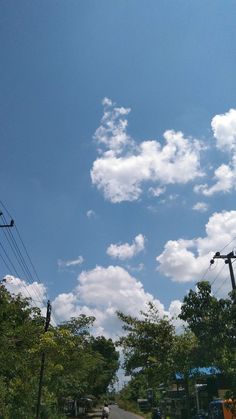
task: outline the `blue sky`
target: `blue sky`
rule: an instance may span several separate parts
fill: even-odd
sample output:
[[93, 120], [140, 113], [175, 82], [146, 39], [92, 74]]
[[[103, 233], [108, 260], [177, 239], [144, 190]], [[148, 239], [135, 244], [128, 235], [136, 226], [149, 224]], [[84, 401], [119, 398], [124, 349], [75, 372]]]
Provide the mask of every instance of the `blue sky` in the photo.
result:
[[[183, 296], [206, 272], [211, 254], [232, 242], [226, 249], [230, 251], [235, 246], [236, 218], [234, 199], [236, 184], [236, 75], [235, 27], [236, 1], [182, 0], [116, 1], [58, 0], [34, 2], [26, 0], [1, 0], [0, 5], [0, 35], [1, 57], [0, 77], [1, 99], [0, 113], [1, 155], [0, 177], [1, 197], [16, 221], [40, 278], [33, 285], [52, 300], [56, 318], [63, 320], [82, 311], [97, 316], [98, 333], [116, 334], [119, 327], [114, 313], [118, 308], [136, 315], [150, 298], [158, 304], [161, 313], [177, 314]], [[224, 296], [230, 287], [225, 267], [214, 282], [215, 291]], [[24, 289], [31, 286], [21, 273], [9, 282], [11, 290]], [[220, 261], [213, 271], [207, 271], [206, 278], [213, 281], [222, 267]], [[2, 264], [0, 268], [2, 275], [14, 275]]]

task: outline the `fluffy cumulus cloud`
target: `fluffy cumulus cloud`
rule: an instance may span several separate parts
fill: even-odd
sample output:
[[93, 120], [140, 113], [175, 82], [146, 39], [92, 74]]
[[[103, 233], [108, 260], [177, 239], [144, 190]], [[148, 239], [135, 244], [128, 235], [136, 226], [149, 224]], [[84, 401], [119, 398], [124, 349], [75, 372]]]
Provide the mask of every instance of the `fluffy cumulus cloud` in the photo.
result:
[[130, 259], [136, 255], [140, 252], [144, 250], [145, 246], [145, 238], [142, 234], [138, 234], [134, 239], [132, 244], [131, 245], [127, 243], [121, 244], [111, 244], [107, 249], [107, 254], [113, 258], [117, 258], [121, 260]]
[[217, 148], [229, 151], [236, 151], [236, 109], [231, 109], [224, 114], [216, 115], [212, 120], [211, 124], [214, 136], [216, 138]]
[[[99, 266], [89, 271], [83, 271], [78, 278], [78, 285], [73, 292], [61, 294], [54, 299], [53, 304], [54, 312], [58, 320], [65, 320], [73, 316], [83, 313], [89, 315], [93, 315], [96, 317], [95, 328], [95, 333], [117, 338], [117, 335], [122, 333], [120, 322], [116, 315], [116, 311], [119, 310], [131, 315], [140, 316], [140, 310], [146, 310], [148, 301], [152, 301], [158, 308], [161, 316], [174, 314], [178, 311], [172, 307], [171, 313], [166, 310], [161, 302], [145, 291], [141, 282], [131, 275], [123, 268], [119, 266], [114, 266], [104, 267]], [[175, 308], [177, 307], [177, 303], [175, 303]]]
[[236, 188], [236, 161], [234, 161], [229, 165], [223, 164], [218, 167], [215, 171], [213, 180], [215, 180], [215, 182], [211, 187], [207, 184], [203, 184], [197, 185], [193, 188], [196, 193], [201, 193], [206, 196], [211, 196], [215, 194], [220, 192], [227, 193]]
[[[78, 278], [78, 284], [76, 288], [66, 293], [59, 294], [52, 302], [52, 323], [65, 321], [82, 314], [95, 317], [94, 332], [95, 335], [103, 335], [116, 339], [122, 332], [121, 323], [117, 317], [116, 312], [121, 311], [125, 313], [140, 317], [140, 310], [147, 311], [148, 302], [154, 303], [158, 309], [161, 317], [165, 315], [172, 319], [177, 328], [181, 322], [175, 317], [180, 313], [181, 302], [177, 301], [173, 301], [170, 305], [169, 310], [165, 310], [164, 306], [159, 300], [154, 298], [150, 293], [145, 292], [142, 283], [132, 276], [123, 268], [119, 266], [114, 266], [104, 267], [98, 266], [91, 270], [82, 272]], [[44, 285], [36, 282], [29, 284], [23, 280], [9, 275], [5, 277], [4, 281], [8, 291], [14, 294], [21, 294], [25, 297], [32, 299], [32, 305], [39, 307], [44, 315], [46, 311], [46, 289]]]
[[[173, 281], [180, 282], [198, 281], [202, 279], [213, 255], [222, 249], [227, 253], [232, 250], [232, 244], [236, 236], [236, 211], [224, 211], [219, 213], [215, 213], [210, 217], [205, 229], [206, 233], [205, 237], [200, 237], [187, 240], [181, 239], [168, 241], [165, 245], [164, 251], [156, 258], [158, 262], [158, 270]], [[216, 274], [216, 263], [208, 273], [206, 279], [210, 280], [214, 278]], [[222, 272], [218, 282], [230, 274], [226, 265]], [[230, 289], [230, 280], [225, 285], [224, 289]], [[218, 265], [224, 267], [223, 261], [218, 261]], [[229, 247], [224, 247], [229, 244]]]
[[91, 173], [92, 183], [103, 192], [106, 199], [114, 203], [125, 201], [133, 201], [138, 199], [141, 195], [145, 184], [149, 183], [149, 191], [151, 182], [153, 185], [150, 193], [157, 194], [163, 193], [165, 185], [178, 183], [184, 184], [202, 175], [200, 167], [200, 151], [202, 146], [199, 141], [189, 138], [185, 138], [182, 132], [176, 132], [172, 130], [168, 130], [163, 134], [164, 140], [163, 146], [160, 141], [152, 140], [144, 141], [137, 145], [127, 133], [127, 120], [125, 117], [130, 111], [130, 109], [124, 108], [117, 108], [110, 100], [106, 99], [103, 118], [100, 126], [95, 133], [95, 139], [99, 145], [103, 144], [105, 147], [105, 151], [100, 150], [101, 156], [94, 161]]
[[11, 275], [6, 275], [3, 281], [7, 289], [10, 293], [15, 294], [15, 295], [20, 294], [24, 297], [32, 300], [32, 305], [36, 306], [42, 309], [44, 307], [46, 300], [46, 288], [43, 284], [36, 281], [32, 283], [28, 283], [24, 280], [13, 276]]
[[195, 186], [194, 190], [198, 193], [201, 193], [206, 196], [212, 196], [217, 193], [228, 193], [236, 189], [236, 109], [231, 109], [224, 114], [216, 115], [212, 120], [211, 124], [214, 136], [216, 140], [216, 147], [223, 152], [228, 153], [229, 159], [228, 165], [224, 163], [215, 169], [214, 174], [213, 181], [213, 185], [209, 185], [206, 183]]

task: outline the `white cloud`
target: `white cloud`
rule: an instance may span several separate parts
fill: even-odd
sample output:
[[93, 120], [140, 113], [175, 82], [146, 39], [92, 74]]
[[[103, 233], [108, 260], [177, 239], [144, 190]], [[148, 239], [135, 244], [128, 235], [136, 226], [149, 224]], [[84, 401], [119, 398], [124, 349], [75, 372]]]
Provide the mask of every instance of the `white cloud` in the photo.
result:
[[46, 289], [45, 285], [36, 281], [32, 283], [28, 283], [24, 280], [13, 276], [11, 275], [6, 275], [4, 279], [4, 284], [7, 290], [11, 293], [16, 295], [19, 294], [26, 298], [31, 298], [32, 300], [32, 305], [36, 306], [42, 309], [44, 305], [46, 298]]
[[149, 190], [150, 194], [155, 197], [159, 197], [161, 194], [165, 193], [166, 189], [165, 187], [150, 187]]
[[216, 138], [217, 146], [220, 150], [221, 149], [229, 151], [236, 151], [236, 109], [231, 109], [224, 114], [216, 115], [212, 120], [211, 124], [214, 136]]
[[145, 265], [143, 263], [139, 263], [138, 266], [136, 266], [126, 265], [125, 267], [128, 271], [133, 272], [140, 272], [144, 270], [145, 269]]
[[123, 150], [123, 147], [133, 142], [128, 135], [126, 131], [127, 123], [128, 125], [127, 119], [124, 117], [129, 114], [130, 110], [129, 108], [120, 107], [116, 107], [114, 103], [108, 98], [104, 98], [103, 102], [104, 108], [104, 113], [101, 121], [101, 125], [97, 129], [94, 134], [94, 138], [99, 144], [103, 144], [113, 151], [113, 153], [118, 154]]
[[[61, 293], [51, 302], [52, 306], [52, 323], [54, 323], [54, 318], [58, 322], [62, 322], [74, 317], [84, 314], [88, 316], [95, 316], [96, 319], [93, 331], [95, 335], [102, 335], [116, 339], [122, 332], [121, 323], [116, 314], [118, 310], [131, 315], [141, 317], [140, 311], [146, 311], [150, 301], [157, 307], [161, 316], [167, 315], [171, 318], [179, 313], [181, 302], [177, 301], [173, 301], [170, 305], [169, 310], [165, 310], [164, 306], [159, 300], [154, 298], [150, 293], [145, 292], [142, 283], [132, 276], [123, 268], [119, 266], [114, 266], [104, 267], [99, 266], [89, 271], [83, 271], [78, 278], [78, 284], [76, 288], [67, 293]], [[46, 300], [46, 289], [44, 285], [36, 282], [29, 284], [24, 280], [7, 275], [5, 279], [5, 285], [9, 292], [16, 294], [20, 293], [25, 297], [33, 299], [32, 305], [37, 306], [41, 309], [43, 316], [46, 312], [45, 302]], [[178, 320], [174, 319], [173, 323], [178, 327]]]
[[210, 187], [206, 184], [196, 185], [193, 190], [197, 193], [201, 193], [206, 196], [211, 196], [217, 193], [221, 192], [225, 193], [229, 192], [234, 188], [235, 190], [236, 186], [236, 167], [232, 167], [234, 168], [232, 170], [229, 165], [222, 164], [222, 165], [218, 167], [215, 171], [215, 173], [214, 180], [215, 178], [216, 182], [214, 185]]
[[137, 145], [128, 135], [126, 131], [127, 127], [127, 120], [122, 118], [131, 110], [123, 108], [116, 108], [113, 103], [110, 108], [105, 107], [102, 124], [95, 133], [95, 138], [99, 143], [103, 143], [108, 149], [98, 158], [94, 161], [91, 173], [92, 182], [98, 189], [102, 190], [106, 199], [114, 203], [125, 201], [131, 201], [136, 200], [141, 196], [143, 189], [145, 183], [154, 183], [152, 192], [156, 191], [160, 193], [166, 185], [175, 183], [184, 184], [202, 175], [200, 167], [200, 151], [202, 146], [199, 141], [189, 138], [185, 138], [182, 132], [176, 132], [172, 130], [166, 131], [163, 135], [165, 142], [163, 146], [157, 141], [144, 141]]
[[98, 266], [90, 271], [83, 271], [78, 278], [78, 285], [73, 292], [61, 294], [55, 298], [52, 304], [57, 318], [61, 320], [66, 320], [73, 316], [83, 313], [87, 315], [93, 315], [96, 317], [94, 333], [98, 335], [101, 334], [115, 338], [122, 333], [121, 324], [117, 317], [116, 312], [118, 310], [130, 315], [139, 316], [141, 310], [146, 310], [148, 301], [153, 302], [158, 308], [161, 316], [174, 314], [177, 303], [170, 305], [171, 313], [164, 308], [160, 301], [144, 290], [142, 283], [128, 273], [124, 268], [117, 266], [104, 267]]
[[212, 118], [211, 124], [214, 136], [216, 140], [216, 147], [224, 152], [228, 152], [229, 158], [229, 164], [222, 163], [219, 167], [215, 169], [213, 179], [215, 182], [211, 187], [207, 183], [198, 185], [195, 186], [194, 191], [197, 193], [201, 193], [206, 196], [212, 196], [217, 193], [221, 192], [228, 193], [236, 189], [236, 109], [231, 109], [224, 114], [218, 115]]
[[95, 216], [96, 214], [94, 213], [96, 212], [91, 209], [87, 211], [86, 214], [88, 218], [91, 218]]
[[[198, 281], [202, 279], [210, 262], [210, 260], [217, 250], [219, 251], [229, 244], [230, 247], [224, 249], [224, 252], [228, 253], [232, 248], [232, 242], [236, 236], [236, 211], [224, 211], [219, 213], [215, 213], [210, 217], [205, 229], [206, 233], [205, 237], [200, 237], [187, 240], [182, 239], [169, 241], [165, 244], [164, 251], [156, 258], [158, 262], [158, 270], [173, 281], [180, 282]], [[215, 269], [208, 271], [206, 279], [210, 280], [215, 277], [216, 274]], [[223, 270], [219, 280], [221, 280], [229, 275], [227, 266], [225, 264], [225, 269]], [[222, 291], [230, 288], [230, 281], [228, 281], [222, 289]], [[222, 268], [222, 264], [219, 261], [218, 263]]]
[[65, 261], [60, 259], [58, 261], [58, 265], [59, 269], [71, 267], [79, 266], [84, 262], [84, 258], [81, 256], [80, 255], [77, 259], [73, 260], [69, 260]]
[[116, 244], [112, 244], [107, 248], [107, 252], [106, 253], [110, 256], [114, 258], [117, 258], [121, 260], [129, 259], [133, 257], [139, 253], [140, 252], [144, 250], [145, 246], [145, 237], [141, 234], [140, 234], [135, 237], [133, 242], [131, 245], [127, 243], [118, 245]]
[[208, 204], [207, 204], [204, 202], [197, 202], [192, 208], [193, 210], [204, 213], [205, 212], [208, 210]]
[[169, 308], [169, 317], [173, 319], [173, 323], [175, 327], [178, 334], [183, 332], [183, 328], [186, 323], [184, 322], [178, 317], [181, 312], [182, 302], [178, 300], [173, 300], [170, 305]]

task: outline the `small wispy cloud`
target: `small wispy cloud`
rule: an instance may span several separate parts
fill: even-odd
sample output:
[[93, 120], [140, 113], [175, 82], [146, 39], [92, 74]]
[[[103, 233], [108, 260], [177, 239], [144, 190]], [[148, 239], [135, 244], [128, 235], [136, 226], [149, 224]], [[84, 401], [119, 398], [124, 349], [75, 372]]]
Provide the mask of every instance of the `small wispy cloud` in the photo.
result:
[[58, 265], [59, 269], [63, 269], [73, 267], [79, 266], [84, 262], [84, 258], [81, 256], [77, 257], [79, 258], [73, 260], [69, 260], [65, 261], [65, 260], [58, 259]]
[[199, 202], [195, 204], [192, 208], [193, 210], [204, 213], [205, 212], [208, 210], [208, 204], [207, 204], [203, 202]]
[[141, 264], [137, 264], [139, 265], [137, 266], [126, 265], [126, 269], [131, 272], [140, 272], [144, 270], [145, 269], [145, 265], [143, 263], [139, 263]]
[[87, 217], [90, 218], [94, 217], [96, 214], [94, 213], [96, 212], [91, 209], [89, 209], [86, 213]]
[[166, 187], [150, 187], [149, 189], [149, 193], [154, 197], [159, 197], [160, 195], [165, 193], [166, 189]]

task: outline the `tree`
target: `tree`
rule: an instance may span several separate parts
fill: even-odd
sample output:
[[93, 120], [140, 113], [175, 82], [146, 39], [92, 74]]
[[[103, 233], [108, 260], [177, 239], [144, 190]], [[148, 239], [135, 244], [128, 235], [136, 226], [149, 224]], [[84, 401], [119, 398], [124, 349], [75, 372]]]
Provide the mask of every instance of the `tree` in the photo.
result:
[[198, 366], [211, 366], [218, 367], [221, 373], [228, 377], [230, 390], [227, 395], [234, 401], [228, 406], [236, 412], [236, 382], [235, 378], [236, 366], [236, 290], [232, 291], [226, 299], [216, 299], [211, 293], [211, 287], [208, 282], [202, 281], [197, 284], [197, 291], [192, 291], [185, 297], [180, 316], [180, 318], [186, 321], [190, 329], [196, 337], [198, 342]]
[[45, 352], [45, 364], [42, 399], [41, 417], [49, 419], [61, 417], [59, 411], [66, 397], [75, 398], [95, 393], [99, 396], [114, 378], [118, 365], [118, 354], [112, 341], [104, 337], [94, 338], [90, 331], [95, 318], [82, 315], [72, 319], [56, 327], [50, 326], [45, 334], [44, 329], [44, 318], [40, 315], [40, 310], [31, 306], [31, 301], [19, 295], [11, 295], [2, 284], [0, 290], [0, 417], [7, 419], [13, 418], [22, 419], [32, 419], [35, 415], [39, 378], [39, 374], [42, 352]]
[[126, 334], [118, 340], [118, 345], [122, 346], [124, 353], [124, 367], [128, 375], [134, 375], [141, 372], [146, 375], [150, 387], [159, 382], [168, 382], [173, 371], [173, 360], [172, 353], [175, 333], [174, 328], [169, 319], [165, 317], [161, 319], [157, 308], [150, 302], [148, 311], [142, 314], [142, 319], [118, 312], [118, 316], [123, 322], [123, 328]]
[[236, 317], [235, 294], [231, 293], [227, 299], [221, 299], [217, 300], [211, 293], [211, 285], [207, 282], [203, 281], [198, 283], [196, 291], [190, 290], [189, 294], [184, 299], [181, 311], [180, 318], [187, 322], [189, 328], [194, 334], [198, 340], [198, 360], [199, 366], [217, 366], [222, 370], [226, 372], [230, 372], [231, 366], [235, 366], [235, 361]]
[[101, 367], [99, 371], [97, 371], [97, 380], [94, 380], [93, 376], [94, 383], [93, 390], [93, 394], [96, 395], [103, 393], [107, 391], [109, 385], [111, 385], [116, 377], [116, 373], [119, 367], [119, 352], [117, 351], [113, 342], [111, 339], [106, 339], [103, 335], [96, 338], [92, 338], [91, 342], [91, 346], [93, 351], [101, 356]]
[[31, 348], [38, 343], [43, 325], [43, 320], [40, 315], [39, 310], [31, 307], [28, 299], [24, 299], [20, 296], [12, 296], [1, 284], [0, 289], [0, 378], [1, 391], [0, 413], [4, 418], [15, 417], [22, 419], [32, 418], [32, 410], [34, 407], [36, 396], [37, 381], [35, 372], [39, 370], [39, 361], [38, 357], [31, 353]]

